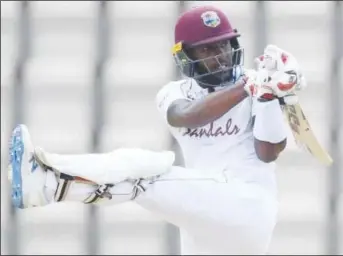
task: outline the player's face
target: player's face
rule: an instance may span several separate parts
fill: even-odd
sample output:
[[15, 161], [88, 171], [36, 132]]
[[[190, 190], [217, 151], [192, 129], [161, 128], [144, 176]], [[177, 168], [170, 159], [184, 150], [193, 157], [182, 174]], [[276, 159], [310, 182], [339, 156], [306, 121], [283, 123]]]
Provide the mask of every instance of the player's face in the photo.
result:
[[219, 73], [228, 72], [232, 67], [232, 54], [233, 54], [231, 45], [229, 40], [225, 40], [220, 42], [209, 44], [198, 46], [193, 48], [193, 55], [192, 53], [194, 59], [199, 60], [199, 65], [208, 72], [214, 73], [221, 72]]

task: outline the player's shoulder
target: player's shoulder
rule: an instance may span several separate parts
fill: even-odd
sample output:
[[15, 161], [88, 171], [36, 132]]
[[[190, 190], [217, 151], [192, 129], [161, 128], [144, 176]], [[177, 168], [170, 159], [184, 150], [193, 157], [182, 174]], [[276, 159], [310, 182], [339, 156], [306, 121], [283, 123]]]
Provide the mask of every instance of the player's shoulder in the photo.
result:
[[181, 79], [183, 80], [171, 81], [163, 86], [157, 93], [155, 99], [156, 104], [158, 109], [163, 111], [161, 112], [165, 113], [168, 109], [169, 107], [174, 101], [182, 99], [188, 99], [188, 97], [185, 88], [189, 86], [187, 85], [192, 83], [191, 79]]
[[187, 78], [179, 80], [171, 81], [161, 87], [157, 93], [157, 96], [163, 94], [167, 93], [167, 92], [180, 90], [183, 86], [187, 85], [191, 85], [192, 84], [192, 80], [191, 78]]
[[168, 97], [168, 95], [174, 95], [180, 97], [186, 97], [187, 88], [191, 88], [194, 84], [194, 80], [190, 78], [185, 78], [187, 79], [184, 79], [172, 81], [169, 82], [160, 88], [155, 97], [157, 101], [159, 101], [164, 98]]

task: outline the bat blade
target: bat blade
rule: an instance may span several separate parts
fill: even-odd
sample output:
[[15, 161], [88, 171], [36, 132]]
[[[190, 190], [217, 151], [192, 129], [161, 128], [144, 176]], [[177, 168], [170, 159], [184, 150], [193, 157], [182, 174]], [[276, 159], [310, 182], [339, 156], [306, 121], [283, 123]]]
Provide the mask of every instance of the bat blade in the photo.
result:
[[333, 161], [331, 157], [326, 150], [325, 150], [316, 137], [299, 103], [294, 105], [283, 105], [283, 111], [285, 115], [287, 121], [290, 127], [295, 140], [298, 146], [309, 153], [315, 158], [319, 161], [326, 165], [331, 165]]

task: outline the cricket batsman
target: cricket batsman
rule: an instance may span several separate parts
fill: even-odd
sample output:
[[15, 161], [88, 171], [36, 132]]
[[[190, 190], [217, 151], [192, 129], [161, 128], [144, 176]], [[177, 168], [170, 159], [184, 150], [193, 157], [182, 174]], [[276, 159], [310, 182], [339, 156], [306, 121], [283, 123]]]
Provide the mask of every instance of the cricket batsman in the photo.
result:
[[185, 167], [174, 166], [174, 153], [170, 151], [157, 152], [136, 148], [122, 148], [107, 153], [70, 155], [51, 153], [33, 145], [26, 125], [19, 125], [11, 132], [9, 178], [12, 184], [12, 201], [16, 208], [42, 207], [53, 203], [68, 201], [104, 205], [132, 201], [180, 228], [182, 255], [193, 254], [221, 255], [236, 254], [266, 254], [277, 220], [278, 205], [275, 172], [275, 161], [286, 146], [288, 128], [282, 113], [282, 105], [298, 102], [295, 91], [304, 88], [305, 82], [297, 62], [293, 55], [273, 45], [268, 45], [258, 58], [256, 70], [248, 70], [243, 67], [244, 51], [238, 40], [240, 34], [232, 26], [222, 10], [211, 6], [202, 6], [186, 11], [178, 20], [175, 27], [175, 44], [173, 48], [173, 56], [184, 77], [181, 81], [172, 81], [161, 87], [156, 97], [156, 105], [170, 132], [179, 143], [185, 162]]

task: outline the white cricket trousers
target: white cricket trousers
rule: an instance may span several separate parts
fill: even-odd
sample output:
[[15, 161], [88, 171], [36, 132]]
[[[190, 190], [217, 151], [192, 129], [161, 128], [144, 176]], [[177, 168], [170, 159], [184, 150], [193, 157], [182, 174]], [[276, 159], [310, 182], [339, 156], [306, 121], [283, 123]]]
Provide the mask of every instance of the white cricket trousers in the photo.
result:
[[180, 167], [173, 167], [171, 171], [163, 175], [152, 184], [148, 185], [146, 191], [138, 196], [135, 200], [142, 207], [160, 216], [167, 221], [179, 227], [181, 232], [181, 238], [182, 254], [205, 254], [209, 255], [220, 254], [266, 254], [276, 222], [277, 214], [277, 202], [275, 197], [266, 189], [255, 183], [247, 183], [233, 178], [219, 178], [215, 179], [198, 177], [196, 171]]

